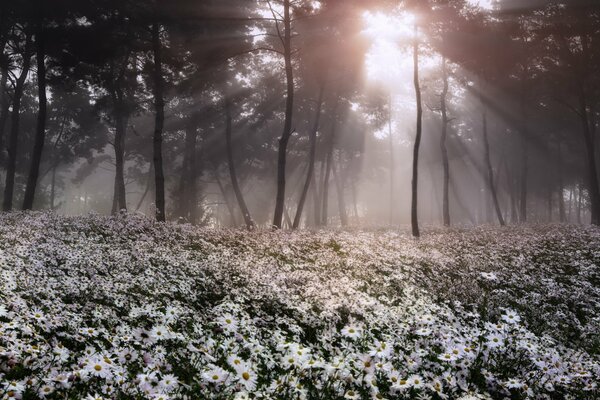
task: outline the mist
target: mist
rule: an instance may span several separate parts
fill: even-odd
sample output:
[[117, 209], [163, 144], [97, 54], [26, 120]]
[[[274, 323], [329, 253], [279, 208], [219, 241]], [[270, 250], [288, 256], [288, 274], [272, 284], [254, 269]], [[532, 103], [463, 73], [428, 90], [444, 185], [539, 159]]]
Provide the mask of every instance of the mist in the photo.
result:
[[[302, 2], [287, 8], [276, 2], [232, 2], [181, 1], [147, 8], [142, 0], [93, 5], [61, 2], [51, 8], [27, 2], [4, 4], [0, 45], [3, 51], [1, 129], [3, 210], [22, 209], [53, 210], [59, 214], [115, 213], [125, 210], [165, 220], [219, 227], [311, 228], [329, 226], [480, 225], [484, 224], [551, 223], [599, 223], [597, 112], [598, 7], [592, 2], [437, 1], [429, 2]], [[415, 82], [421, 95], [417, 102]]]

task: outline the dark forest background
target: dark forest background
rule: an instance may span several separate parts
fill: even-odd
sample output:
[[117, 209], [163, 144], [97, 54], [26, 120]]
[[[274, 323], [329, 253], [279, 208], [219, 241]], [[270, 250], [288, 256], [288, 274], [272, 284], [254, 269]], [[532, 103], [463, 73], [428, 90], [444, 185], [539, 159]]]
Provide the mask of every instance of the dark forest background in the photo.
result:
[[[600, 4], [595, 1], [498, 1], [488, 10], [460, 0], [387, 1], [381, 0], [168, 0], [9, 0], [0, 2], [0, 173], [3, 210], [50, 209], [65, 213], [139, 211], [167, 220], [214, 226], [273, 226], [285, 228], [412, 223], [416, 235], [419, 221], [444, 225], [461, 224], [548, 222], [600, 224], [600, 198], [598, 168], [600, 157]], [[374, 40], [365, 33], [365, 12], [413, 16], [397, 19], [399, 31], [415, 32], [397, 43], [416, 68], [401, 80], [411, 88], [409, 99], [395, 95], [393, 82], [372, 83], [367, 77], [365, 62]]]

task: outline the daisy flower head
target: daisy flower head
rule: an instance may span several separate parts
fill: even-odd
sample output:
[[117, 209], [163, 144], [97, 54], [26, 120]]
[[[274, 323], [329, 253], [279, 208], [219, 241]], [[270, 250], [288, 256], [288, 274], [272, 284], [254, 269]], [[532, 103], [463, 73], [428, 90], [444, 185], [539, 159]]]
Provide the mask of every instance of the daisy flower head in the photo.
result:
[[363, 330], [362, 326], [353, 324], [348, 324], [350, 325], [347, 325], [341, 330], [341, 334], [345, 337], [354, 340], [360, 338], [362, 335]]
[[507, 312], [501, 316], [502, 320], [509, 324], [515, 324], [519, 323], [521, 319], [519, 315], [513, 310], [507, 310]]
[[238, 382], [242, 384], [247, 391], [252, 391], [256, 389], [257, 381], [257, 376], [255, 371], [251, 367], [248, 363], [244, 362], [235, 366], [235, 370], [236, 370]]
[[214, 366], [214, 367], [207, 371], [203, 373], [203, 377], [205, 381], [212, 383], [216, 385], [223, 383], [226, 379], [228, 375], [227, 371], [226, 371], [219, 367], [218, 366]]
[[218, 318], [217, 321], [219, 324], [224, 330], [232, 333], [237, 331], [238, 326], [238, 322], [234, 317], [234, 316], [228, 313], [226, 313]]

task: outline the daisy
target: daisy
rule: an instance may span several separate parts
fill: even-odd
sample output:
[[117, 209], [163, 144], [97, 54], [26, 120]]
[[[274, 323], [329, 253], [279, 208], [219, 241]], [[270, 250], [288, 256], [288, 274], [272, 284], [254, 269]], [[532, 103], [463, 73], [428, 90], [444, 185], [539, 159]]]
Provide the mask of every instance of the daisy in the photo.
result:
[[501, 319], [510, 324], [516, 324], [520, 321], [520, 317], [515, 311], [511, 310], [507, 310], [506, 314], [501, 315]]
[[362, 334], [362, 327], [354, 325], [347, 325], [341, 330], [341, 334], [346, 337], [354, 340], [355, 339], [359, 338]]
[[249, 364], [244, 362], [245, 363], [238, 364], [235, 368], [237, 374], [237, 378], [240, 383], [244, 386], [246, 390], [251, 391], [256, 390], [257, 380], [257, 376]]
[[223, 382], [224, 382], [227, 377], [228, 373], [226, 371], [219, 367], [215, 366], [215, 367], [209, 370], [202, 375], [205, 381], [210, 382], [214, 384], [219, 384]]

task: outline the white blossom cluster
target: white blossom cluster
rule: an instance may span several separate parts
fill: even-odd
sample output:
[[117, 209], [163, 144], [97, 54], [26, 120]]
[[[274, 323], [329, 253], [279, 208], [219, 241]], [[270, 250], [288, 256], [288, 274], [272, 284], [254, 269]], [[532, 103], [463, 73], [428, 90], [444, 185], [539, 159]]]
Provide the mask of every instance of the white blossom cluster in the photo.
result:
[[599, 305], [600, 231], [589, 228], [552, 227], [431, 231], [420, 242], [398, 233], [378, 231], [292, 233], [264, 231], [254, 232], [204, 230], [185, 225], [157, 224], [141, 216], [121, 215], [114, 217], [62, 217], [42, 212], [0, 215], [0, 399], [446, 399], [599, 399], [600, 364], [597, 345]]

